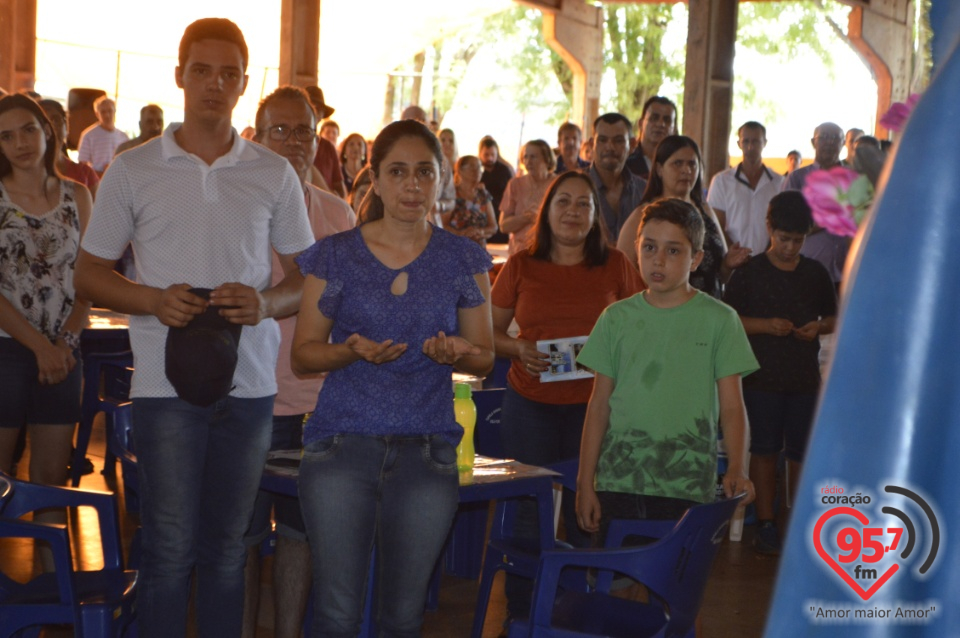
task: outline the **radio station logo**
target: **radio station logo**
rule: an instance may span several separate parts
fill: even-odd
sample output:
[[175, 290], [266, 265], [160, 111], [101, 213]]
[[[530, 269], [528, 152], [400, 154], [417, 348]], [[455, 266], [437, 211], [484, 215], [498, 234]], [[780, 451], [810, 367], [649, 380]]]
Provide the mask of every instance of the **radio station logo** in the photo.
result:
[[933, 503], [916, 490], [888, 483], [875, 495], [863, 490], [852, 493], [839, 484], [820, 486], [817, 506], [825, 508], [812, 526], [812, 548], [817, 556], [855, 596], [865, 602], [871, 600], [891, 579], [908, 577], [923, 580], [935, 566], [943, 534]]

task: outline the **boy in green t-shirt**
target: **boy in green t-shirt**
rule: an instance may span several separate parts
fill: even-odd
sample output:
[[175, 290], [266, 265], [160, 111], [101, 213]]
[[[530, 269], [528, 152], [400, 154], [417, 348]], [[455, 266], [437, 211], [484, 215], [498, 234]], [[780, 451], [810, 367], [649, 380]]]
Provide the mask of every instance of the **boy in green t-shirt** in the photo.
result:
[[746, 419], [740, 377], [759, 368], [738, 316], [730, 307], [690, 287], [689, 276], [703, 258], [704, 223], [700, 213], [691, 204], [674, 198], [652, 202], [644, 209], [638, 237], [639, 266], [648, 289], [605, 309], [577, 360], [596, 372], [594, 388], [588, 406], [581, 447], [576, 503], [578, 522], [585, 531], [598, 533], [594, 541], [603, 544], [609, 521], [615, 518], [678, 519], [689, 506], [715, 499], [717, 423], [722, 423], [730, 463], [722, 485], [727, 496], [748, 491], [747, 503], [753, 499], [753, 487], [744, 468]]

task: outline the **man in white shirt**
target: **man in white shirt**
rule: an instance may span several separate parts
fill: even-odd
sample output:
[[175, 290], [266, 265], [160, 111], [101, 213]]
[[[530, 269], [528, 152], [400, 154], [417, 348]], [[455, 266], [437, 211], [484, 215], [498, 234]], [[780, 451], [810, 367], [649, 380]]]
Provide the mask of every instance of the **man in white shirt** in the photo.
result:
[[[276, 638], [295, 638], [300, 635], [311, 579], [311, 558], [298, 498], [261, 491], [257, 498], [253, 519], [245, 541], [248, 547], [243, 637], [254, 638], [259, 607], [260, 578], [259, 545], [270, 532], [270, 511], [273, 506], [277, 535], [273, 562], [274, 634]], [[303, 190], [314, 238], [319, 239], [355, 227], [355, 213], [344, 200], [309, 183], [310, 171], [318, 146], [316, 132], [316, 116], [308, 94], [300, 87], [282, 86], [263, 99], [257, 111], [254, 140], [287, 159], [296, 172]], [[313, 411], [325, 375], [320, 374], [298, 377], [291, 369], [290, 356], [296, 317], [280, 319], [281, 340], [276, 372], [278, 391], [274, 406], [272, 449], [297, 449], [301, 448], [304, 416]], [[273, 282], [279, 282], [284, 276], [279, 259], [274, 257]]]
[[97, 115], [98, 123], [89, 127], [82, 132], [78, 147], [78, 161], [91, 165], [101, 177], [113, 157], [118, 146], [124, 142], [128, 141], [128, 136], [123, 132], [115, 128], [116, 105], [113, 100], [105, 96], [101, 96], [93, 103], [93, 108]]
[[[103, 307], [130, 314], [130, 335], [135, 371], [132, 384], [133, 436], [138, 458], [142, 508], [143, 551], [138, 598], [138, 624], [141, 637], [185, 636], [191, 575], [196, 570], [196, 617], [199, 637], [239, 636], [242, 622], [245, 551], [244, 542], [270, 441], [276, 380], [274, 373], [281, 333], [273, 317], [290, 315], [298, 309], [303, 279], [293, 259], [312, 243], [300, 182], [289, 162], [257, 144], [244, 140], [231, 125], [232, 113], [247, 84], [248, 49], [239, 28], [227, 19], [207, 18], [190, 24], [181, 41], [175, 80], [184, 93], [184, 122], [168, 127], [157, 143], [145, 144], [118, 155], [101, 185], [92, 221], [84, 237], [74, 279], [78, 293]], [[233, 344], [236, 366], [225, 393], [208, 405], [183, 390], [173, 375], [165, 373], [172, 336], [202, 315], [242, 328]], [[112, 271], [126, 244], [132, 243], [137, 263], [137, 283]], [[285, 277], [271, 286], [271, 258], [276, 250]], [[209, 301], [192, 288], [210, 288]], [[189, 390], [205, 389], [202, 380]]]
[[718, 220], [730, 243], [747, 247], [756, 255], [765, 251], [769, 240], [766, 225], [766, 215], [770, 199], [778, 193], [784, 180], [783, 176], [776, 174], [763, 164], [762, 153], [767, 141], [765, 127], [758, 122], [750, 121], [742, 125], [738, 131], [738, 146], [743, 152], [742, 162], [736, 167], [718, 173], [711, 181], [707, 201], [717, 215]]

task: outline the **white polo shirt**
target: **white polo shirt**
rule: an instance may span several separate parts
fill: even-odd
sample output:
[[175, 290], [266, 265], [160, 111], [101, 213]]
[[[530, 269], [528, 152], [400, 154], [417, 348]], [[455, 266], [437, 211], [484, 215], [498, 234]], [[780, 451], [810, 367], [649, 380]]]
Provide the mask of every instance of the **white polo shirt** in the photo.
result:
[[784, 178], [765, 167], [755, 190], [751, 188], [747, 179], [742, 173], [740, 164], [715, 175], [710, 185], [707, 201], [712, 208], [726, 212], [726, 231], [731, 241], [749, 247], [755, 255], [765, 251], [769, 240], [766, 228], [766, 215], [770, 199], [779, 193]]
[[[296, 254], [313, 244], [300, 181], [287, 160], [259, 145], [246, 141], [234, 130], [231, 150], [211, 165], [178, 147], [173, 134], [181, 125], [175, 122], [160, 136], [118, 156], [101, 183], [91, 219], [81, 246], [96, 257], [113, 260], [119, 258], [128, 243], [132, 242], [139, 284], [160, 288], [186, 283], [193, 287], [214, 288], [227, 282], [238, 282], [263, 291], [271, 284], [271, 245], [280, 254]], [[231, 397], [256, 398], [276, 394], [275, 367], [280, 336], [276, 322], [270, 318], [255, 326], [243, 326]], [[165, 345], [168, 329], [155, 316], [131, 316], [130, 334], [135, 370], [131, 392], [132, 397], [173, 397], [177, 394], [165, 376]]]

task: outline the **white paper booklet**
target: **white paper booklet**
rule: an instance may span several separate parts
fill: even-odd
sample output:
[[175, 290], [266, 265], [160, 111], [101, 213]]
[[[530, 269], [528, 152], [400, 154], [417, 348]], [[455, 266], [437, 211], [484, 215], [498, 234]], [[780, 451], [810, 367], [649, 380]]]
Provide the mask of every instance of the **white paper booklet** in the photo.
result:
[[539, 376], [542, 383], [580, 379], [592, 378], [594, 375], [592, 371], [576, 363], [576, 358], [587, 339], [587, 335], [567, 338], [537, 341], [537, 349], [549, 355], [550, 368]]

